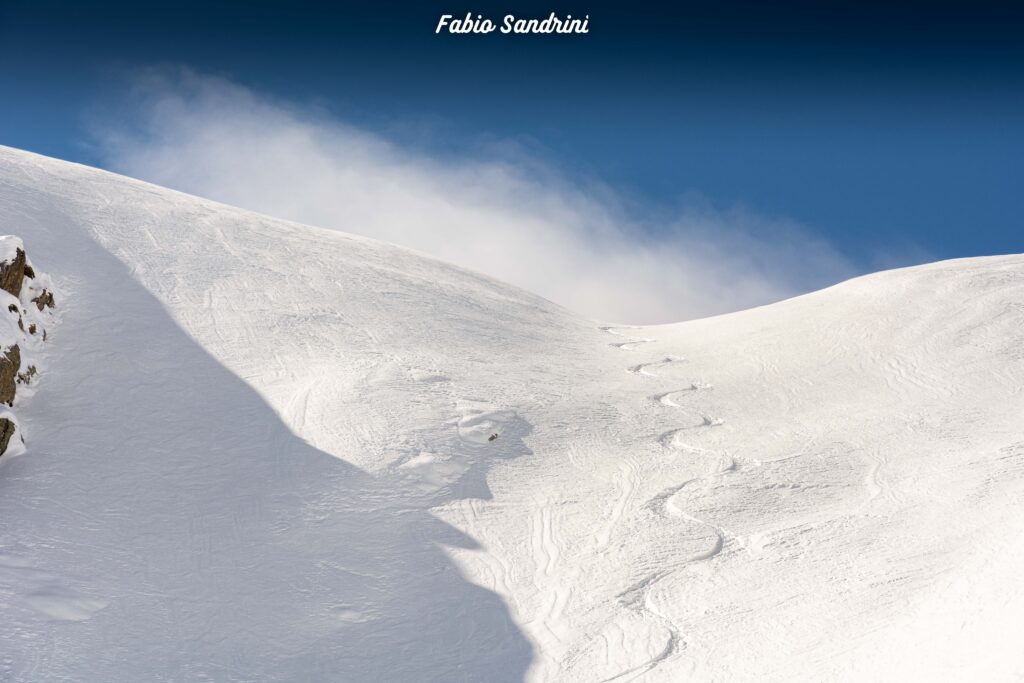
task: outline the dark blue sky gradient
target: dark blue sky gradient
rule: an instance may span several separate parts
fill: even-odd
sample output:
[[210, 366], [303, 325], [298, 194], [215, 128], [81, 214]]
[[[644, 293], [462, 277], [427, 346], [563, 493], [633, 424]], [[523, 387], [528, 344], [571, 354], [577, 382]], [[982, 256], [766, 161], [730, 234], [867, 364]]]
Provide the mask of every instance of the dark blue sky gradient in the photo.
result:
[[[684, 192], [696, 190], [721, 206], [739, 202], [758, 212], [795, 219], [828, 237], [866, 269], [910, 260], [1024, 251], [1024, 51], [1022, 11], [1009, 4], [877, 4], [834, 2], [681, 2], [668, 5], [616, 2], [497, 3], [377, 2], [361, 6], [301, 1], [96, 3], [0, 0], [0, 143], [98, 165], [85, 124], [96, 111], [114, 112], [125, 99], [123, 74], [135, 67], [178, 64], [221, 75], [281, 99], [317, 103], [342, 118], [439, 154], [472, 154], [482, 137], [510, 138], [533, 148], [574, 176], [602, 179], [639, 201], [669, 210]], [[463, 14], [468, 10], [498, 19], [505, 14], [543, 17], [552, 12], [590, 15], [590, 36], [435, 36], [433, 30], [441, 13]]]

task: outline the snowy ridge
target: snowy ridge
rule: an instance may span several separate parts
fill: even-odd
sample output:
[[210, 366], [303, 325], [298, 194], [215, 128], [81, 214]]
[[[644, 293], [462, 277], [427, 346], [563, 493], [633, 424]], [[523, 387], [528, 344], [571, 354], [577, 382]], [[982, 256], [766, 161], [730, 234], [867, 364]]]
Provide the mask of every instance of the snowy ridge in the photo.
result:
[[47, 376], [23, 415], [32, 436], [27, 454], [0, 466], [0, 598], [8, 627], [0, 632], [0, 680], [281, 680], [499, 681], [1011, 679], [1024, 673], [1016, 635], [1024, 626], [1024, 305], [1024, 256], [967, 259], [872, 275], [772, 306], [674, 325], [634, 328], [589, 322], [528, 293], [398, 247], [273, 219], [87, 168], [0, 147], [0, 226], [13, 226], [55, 278], [62, 294], [60, 347], [51, 346]]

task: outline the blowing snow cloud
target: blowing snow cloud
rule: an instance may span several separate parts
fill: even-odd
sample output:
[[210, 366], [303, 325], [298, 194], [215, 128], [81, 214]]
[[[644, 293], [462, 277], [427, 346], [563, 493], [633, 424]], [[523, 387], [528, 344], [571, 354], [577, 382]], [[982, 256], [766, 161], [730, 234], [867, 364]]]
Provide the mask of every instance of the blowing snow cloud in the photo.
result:
[[131, 125], [100, 130], [101, 150], [112, 170], [176, 189], [280, 217], [400, 244], [523, 287], [592, 318], [625, 323], [666, 322], [720, 313], [770, 302], [851, 276], [855, 268], [829, 244], [792, 222], [764, 218], [743, 209], [717, 210], [700, 201], [689, 201], [673, 211], [628, 209], [630, 202], [606, 186], [574, 182], [549, 165], [519, 154], [439, 159], [315, 111], [279, 103], [231, 82], [186, 71], [162, 71], [137, 77]]

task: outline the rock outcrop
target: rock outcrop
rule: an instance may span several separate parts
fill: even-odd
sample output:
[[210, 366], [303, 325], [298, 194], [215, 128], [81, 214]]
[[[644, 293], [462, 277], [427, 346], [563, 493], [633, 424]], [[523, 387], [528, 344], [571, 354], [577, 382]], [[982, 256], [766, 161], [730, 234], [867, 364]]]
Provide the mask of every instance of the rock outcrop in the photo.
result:
[[53, 308], [55, 304], [54, 298], [52, 293], [44, 289], [40, 295], [32, 299], [31, 301], [36, 304], [39, 311], [43, 311], [46, 308]]
[[16, 432], [16, 424], [12, 419], [6, 418], [0, 418], [0, 455], [7, 452], [10, 443]]
[[0, 263], [0, 289], [9, 293], [16, 297], [20, 296], [23, 282], [25, 275], [26, 255], [23, 249], [16, 248], [14, 259]]
[[47, 330], [51, 325], [56, 302], [50, 278], [34, 270], [20, 239], [13, 236], [0, 236], [0, 407], [0, 456], [24, 449], [24, 439], [19, 429], [18, 420], [14, 410], [15, 403], [24, 398], [21, 388], [31, 393], [31, 386], [39, 374], [40, 351], [47, 338]]
[[18, 376], [21, 366], [21, 360], [20, 347], [16, 343], [0, 355], [0, 402], [12, 407], [16, 394]]

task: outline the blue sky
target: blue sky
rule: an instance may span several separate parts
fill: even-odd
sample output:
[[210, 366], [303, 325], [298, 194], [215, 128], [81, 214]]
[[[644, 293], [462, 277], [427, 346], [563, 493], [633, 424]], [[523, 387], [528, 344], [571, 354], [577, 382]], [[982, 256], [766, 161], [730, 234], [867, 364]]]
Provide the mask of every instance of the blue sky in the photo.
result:
[[[87, 3], [5, 1], [0, 10], [0, 143], [95, 165], [110, 164], [92, 134], [97, 119], [129, 125], [133, 114], [128, 94], [135, 68], [175, 64], [222, 77], [280, 101], [301, 103], [439, 158], [475, 155], [487, 140], [512, 141], [572, 177], [599, 180], [654, 213], [668, 212], [695, 192], [718, 207], [742, 206], [760, 214], [789, 219], [826, 238], [861, 270], [939, 258], [1024, 251], [1021, 179], [1024, 175], [1024, 48], [1021, 13], [1007, 6], [781, 2], [682, 2], [666, 7], [642, 3], [377, 3], [359, 8], [341, 3], [273, 2]], [[488, 16], [546, 16], [548, 12], [590, 14], [590, 36], [435, 36], [438, 15], [470, 10]]]

